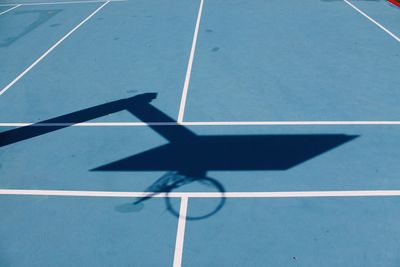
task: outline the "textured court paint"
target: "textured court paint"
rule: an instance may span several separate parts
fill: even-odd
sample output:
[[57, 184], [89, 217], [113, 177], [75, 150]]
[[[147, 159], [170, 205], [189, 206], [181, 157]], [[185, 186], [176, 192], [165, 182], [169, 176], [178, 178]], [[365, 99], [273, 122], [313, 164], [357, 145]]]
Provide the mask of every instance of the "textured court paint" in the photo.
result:
[[[38, 121], [76, 111], [81, 109], [146, 92], [156, 92], [160, 95], [155, 101], [163, 111], [176, 118], [178, 114], [179, 103], [198, 9], [198, 2], [181, 0], [170, 2], [162, 0], [149, 1], [142, 0], [111, 3], [69, 38], [53, 53], [38, 65], [9, 91], [0, 98], [0, 121]], [[126, 111], [121, 113], [98, 119], [102, 121], [138, 121]], [[91, 5], [72, 5], [75, 7], [86, 7]], [[75, 60], [71, 60], [72, 54]]]
[[[55, 5], [74, 4], [78, 4], [97, 3], [103, 3], [108, 1], [100, 0], [85, 0], [83, 1], [68, 1], [50, 2], [25, 2], [18, 5], [22, 5], [25, 6], [44, 5]], [[0, 4], [0, 7], [5, 6], [10, 6], [15, 4]], [[111, 1], [108, 2], [115, 2], [128, 1], [126, 0], [113, 0]]]
[[[195, 61], [187, 101], [185, 121], [229, 121], [344, 120], [399, 120], [400, 108], [396, 101], [400, 98], [400, 91], [394, 90], [400, 82], [400, 75], [393, 75], [393, 70], [400, 69], [400, 47], [399, 43], [342, 1], [293, 1], [284, 5], [278, 0], [265, 1], [258, 0], [250, 2], [234, 1], [227, 3], [220, 1], [212, 1], [205, 4]], [[384, 24], [394, 31], [398, 26]], [[218, 51], [212, 52], [214, 47], [219, 47]], [[356, 1], [358, 3], [371, 1]]]
[[131, 202], [130, 198], [121, 198], [117, 199], [103, 198], [90, 199], [86, 198], [38, 197], [28, 197], [0, 196], [0, 212], [4, 215], [0, 219], [1, 250], [0, 257], [1, 266], [105, 266], [171, 266], [174, 253], [176, 227], [178, 223], [176, 218], [165, 211], [164, 201], [160, 199], [146, 203], [140, 211], [125, 213], [119, 211], [121, 207]]
[[[317, 72], [298, 72], [292, 71], [315, 64], [334, 78], [327, 81], [333, 84], [354, 77], [360, 81], [347, 89], [358, 89], [360, 104], [370, 99], [379, 111], [398, 115], [398, 95], [373, 95], [385, 85], [385, 79], [377, 79], [375, 91], [357, 86], [370, 76], [373, 68], [381, 76], [394, 66], [375, 59], [396, 58], [391, 47], [386, 47], [391, 38], [339, 1], [311, 1], [289, 1], [294, 9], [280, 1], [266, 1], [279, 9], [266, 11], [261, 8], [248, 11], [249, 2], [237, 9], [239, 0], [228, 2], [216, 0], [211, 5], [223, 4], [214, 13], [215, 18], [199, 35], [224, 33], [224, 37], [202, 45], [217, 59], [219, 54], [226, 58], [227, 44], [220, 44], [225, 38], [233, 46], [231, 61], [212, 70], [217, 77], [208, 77], [210, 83], [196, 89], [211, 94], [193, 98], [191, 85], [188, 98], [198, 106], [189, 103], [187, 111], [196, 113], [202, 121], [247, 121], [298, 120], [305, 121], [325, 110], [342, 120], [355, 119], [335, 114], [368, 115], [364, 120], [398, 120], [398, 118], [376, 118], [352, 105], [334, 108], [323, 103], [308, 105], [317, 97], [301, 83], [322, 83]], [[0, 100], [0, 122], [36, 122], [135, 94], [152, 91], [161, 92], [154, 105], [172, 116], [178, 113], [180, 95], [197, 9], [197, 1], [139, 1], [109, 4], [103, 14], [84, 31], [63, 43], [63, 53], [56, 53], [41, 63], [19, 88]], [[262, 266], [269, 262], [271, 266], [297, 266], [353, 266], [360, 262], [365, 266], [399, 266], [398, 197], [343, 198], [343, 197], [319, 199], [229, 199], [219, 212], [205, 220], [186, 224], [183, 266]], [[125, 266], [136, 260], [138, 266], [170, 266], [173, 261], [177, 220], [168, 212], [162, 199], [153, 199], [145, 202], [142, 210], [125, 214], [118, 212], [120, 206], [131, 202], [132, 198], [0, 196], [1, 225], [0, 262], [14, 266], [51, 265], [71, 265], [96, 266]], [[165, 172], [89, 172], [93, 168], [165, 144], [165, 140], [147, 127], [72, 127], [0, 148], [0, 188], [129, 191], [143, 192]], [[265, 171], [209, 172], [208, 176], [218, 180], [228, 192], [356, 190], [396, 190], [400, 188], [398, 163], [400, 142], [398, 126], [383, 125], [343, 126], [227, 126], [190, 126], [195, 133], [203, 135], [328, 134], [360, 135], [355, 140], [285, 171]], [[304, 86], [298, 91], [266, 93], [239, 88], [248, 81], [264, 86], [262, 77], [271, 78], [268, 73], [280, 71], [297, 76], [291, 82]], [[249, 28], [243, 28], [246, 16], [255, 22], [253, 29], [261, 29], [266, 17], [274, 16], [267, 27], [278, 30], [283, 39], [265, 37], [269, 42], [276, 40], [275, 46], [252, 47], [255, 38], [247, 38]], [[357, 24], [367, 36], [359, 43], [371, 45], [360, 50], [371, 55], [371, 64], [365, 64], [357, 46], [339, 47], [338, 41], [358, 40], [359, 28], [348, 28]], [[273, 22], [283, 19], [280, 8], [294, 18], [304, 11], [316, 29], [302, 22], [281, 28]], [[214, 199], [190, 199], [188, 214], [205, 209]], [[343, 63], [348, 76], [337, 73], [326, 53]], [[135, 120], [130, 114], [124, 113], [100, 120], [110, 122]], [[177, 190], [190, 192], [205, 191], [204, 185], [193, 183]], [[350, 97], [333, 91], [335, 104], [342, 104]], [[347, 18], [363, 23], [349, 23], [338, 30], [337, 24]], [[245, 65], [254, 62], [272, 65], [268, 72], [260, 65]], [[332, 15], [332, 10], [342, 10], [344, 19]], [[224, 79], [231, 79], [232, 86], [219, 86]], [[355, 68], [346, 67], [345, 63], [359, 62], [363, 61]], [[243, 77], [237, 65], [248, 69]], [[269, 105], [254, 105], [254, 98]], [[353, 69], [360, 69], [368, 73], [361, 75]], [[239, 16], [232, 16], [232, 4]], [[250, 45], [243, 51], [243, 39]], [[297, 108], [309, 113], [298, 115]], [[386, 49], [387, 53], [380, 53], [376, 48]], [[277, 54], [274, 62], [267, 56]], [[264, 115], [272, 110], [274, 118]], [[200, 75], [195, 65], [193, 74]], [[12, 127], [1, 127], [1, 132]], [[285, 58], [284, 50], [291, 54]], [[283, 110], [287, 116], [279, 117]]]
[[[0, 189], [48, 189], [112, 191], [127, 191], [142, 192], [166, 172], [160, 171], [138, 172], [94, 172], [90, 170], [108, 163], [143, 152], [168, 142], [147, 127], [71, 127], [7, 146], [1, 148]], [[199, 135], [272, 135], [295, 134], [336, 134], [359, 135], [356, 139], [285, 171], [210, 171], [206, 175], [219, 181], [228, 192], [293, 191], [368, 190], [395, 190], [400, 189], [398, 160], [400, 153], [397, 148], [400, 146], [398, 126], [275, 126], [271, 127], [261, 126], [191, 126], [190, 129]], [[194, 183], [178, 190], [193, 192], [206, 189], [200, 184]], [[274, 157], [265, 151], [267, 157]]]
[[7, 13], [19, 7], [20, 6], [22, 5], [16, 5], [12, 7], [8, 9], [6, 9], [5, 11], [1, 11], [0, 9], [0, 15], [6, 14]]
[[392, 32], [397, 36], [400, 36], [400, 18], [399, 14], [400, 10], [396, 7], [389, 3], [385, 1], [355, 1], [351, 2], [358, 6], [357, 7], [373, 18], [378, 21]]
[[[3, 1], [0, 5], [6, 5], [15, 4], [34, 5], [38, 4], [43, 5], [66, 2], [66, 1], [67, 0], [46, 0], [42, 1], [38, 0], [24, 0], [22, 1], [15, 0], [11, 1]], [[68, 2], [78, 2], [76, 3], [82, 2], [78, 0], [74, 1], [67, 1]], [[81, 1], [84, 2], [86, 1], [86, 0]], [[102, 1], [105, 2], [107, 1]], [[116, 0], [118, 1], [120, 0]]]
[[66, 39], [71, 35], [94, 16], [110, 2], [108, 1], [104, 3], [94, 11], [88, 15], [88, 16], [72, 29], [53, 45], [44, 53], [38, 58], [22, 72], [8, 84], [2, 89], [0, 91], [0, 96], [3, 94], [22, 78], [46, 57], [55, 49]]
[[392, 37], [394, 39], [400, 43], [400, 37], [399, 37], [393, 33], [380, 23], [367, 14], [352, 3], [346, 0], [343, 0], [343, 1], [355, 10], [366, 18], [377, 26]]
[[[11, 12], [5, 15], [0, 17], [0, 22], [2, 26], [1, 33], [2, 37], [0, 40], [0, 55], [2, 64], [0, 66], [0, 88], [3, 88], [25, 69], [64, 35], [93, 11], [98, 3], [85, 5], [71, 6], [56, 5], [58, 6], [22, 6]], [[27, 112], [24, 101], [28, 101], [27, 96], [22, 96], [23, 101], [18, 101], [14, 102], [19, 106], [19, 111], [13, 112]], [[4, 107], [7, 101], [3, 102], [4, 94], [0, 99], [0, 106]], [[8, 112], [2, 109], [2, 111], [7, 113], [7, 117], [13, 117], [12, 112]], [[37, 79], [46, 80], [46, 76]], [[37, 92], [37, 88], [31, 91]]]
[[[186, 226], [185, 245], [185, 251], [183, 259], [183, 266], [216, 266], [220, 267], [231, 266], [301, 266], [316, 267], [357, 266], [374, 267], [378, 266], [393, 267], [400, 265], [400, 258], [398, 252], [400, 248], [400, 230], [398, 226], [400, 198], [343, 198], [307, 199], [229, 199], [223, 209], [216, 215], [200, 223], [195, 221], [188, 221]], [[190, 211], [202, 210], [210, 199], [190, 199]]]

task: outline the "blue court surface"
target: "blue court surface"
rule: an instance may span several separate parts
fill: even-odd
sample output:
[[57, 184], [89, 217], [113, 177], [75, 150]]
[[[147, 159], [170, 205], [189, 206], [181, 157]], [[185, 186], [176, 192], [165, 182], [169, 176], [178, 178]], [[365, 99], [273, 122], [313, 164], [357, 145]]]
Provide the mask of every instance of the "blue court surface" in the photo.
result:
[[400, 9], [383, 0], [159, 0], [71, 1], [1, 0], [0, 8], [0, 266], [302, 266], [311, 267], [330, 266], [400, 267], [400, 74]]

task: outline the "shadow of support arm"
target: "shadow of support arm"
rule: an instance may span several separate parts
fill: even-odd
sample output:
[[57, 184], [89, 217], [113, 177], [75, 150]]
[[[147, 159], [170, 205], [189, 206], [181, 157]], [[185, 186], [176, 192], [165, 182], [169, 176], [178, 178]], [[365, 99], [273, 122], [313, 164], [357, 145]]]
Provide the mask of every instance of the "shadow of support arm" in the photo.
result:
[[[137, 96], [144, 100], [138, 102], [133, 105], [129, 105], [127, 108], [128, 111], [142, 121], [142, 122], [149, 123], [148, 126], [156, 132], [172, 143], [177, 143], [189, 141], [194, 139], [197, 135], [185, 127], [181, 125], [177, 124], [177, 122], [166, 114], [152, 105], [150, 104], [151, 100], [155, 99], [157, 95], [156, 93], [151, 93]], [[158, 122], [167, 123], [171, 123], [171, 125], [160, 125], [154, 124]]]
[[150, 101], [156, 97], [155, 93], [150, 94], [144, 94], [124, 99], [117, 100], [85, 109], [64, 115], [30, 125], [14, 129], [0, 133], [0, 147], [12, 144], [59, 130], [73, 125], [91, 120], [127, 109], [128, 107], [131, 108], [136, 105], [141, 106], [147, 106], [140, 102], [143, 101]]

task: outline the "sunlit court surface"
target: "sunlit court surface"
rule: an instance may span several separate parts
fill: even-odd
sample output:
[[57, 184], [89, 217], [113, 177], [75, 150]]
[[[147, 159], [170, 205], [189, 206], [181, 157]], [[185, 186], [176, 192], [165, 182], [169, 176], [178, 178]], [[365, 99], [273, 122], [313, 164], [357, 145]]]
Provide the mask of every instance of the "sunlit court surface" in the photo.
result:
[[209, 266], [400, 267], [400, 3], [396, 0], [115, 0], [108, 1], [90, 0], [72, 1], [0, 0], [0, 266]]

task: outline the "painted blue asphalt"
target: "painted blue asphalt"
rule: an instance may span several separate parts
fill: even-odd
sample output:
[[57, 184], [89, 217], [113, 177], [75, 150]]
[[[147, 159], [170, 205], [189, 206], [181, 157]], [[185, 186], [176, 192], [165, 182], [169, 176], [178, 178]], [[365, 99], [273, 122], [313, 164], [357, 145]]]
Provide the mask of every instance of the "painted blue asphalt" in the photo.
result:
[[[315, 199], [228, 199], [223, 209], [217, 214], [203, 221], [188, 221], [186, 226], [185, 247], [183, 258], [183, 266], [300, 266], [314, 267], [321, 266], [331, 267], [338, 266], [395, 267], [400, 265], [399, 248], [400, 230], [398, 226], [400, 198], [333, 198]], [[188, 211], [199, 209], [209, 200], [202, 199], [190, 199]]]
[[[183, 266], [291, 266], [295, 264], [299, 266], [397, 266], [400, 260], [398, 254], [400, 233], [397, 226], [399, 198], [379, 198], [269, 199], [228, 199], [223, 209], [217, 214], [203, 221], [188, 221], [186, 227]], [[145, 266], [170, 266], [172, 261], [177, 219], [166, 211], [161, 200], [154, 199], [146, 203], [145, 209], [123, 214], [118, 209], [131, 200], [123, 198], [22, 197], [2, 196], [0, 208], [2, 214], [8, 214], [0, 219], [2, 238], [0, 245], [2, 249], [1, 261], [4, 266], [83, 265], [107, 266], [114, 265]], [[189, 199], [188, 213], [202, 208], [210, 200], [204, 199]]]
[[371, 17], [390, 30], [390, 31], [400, 37], [400, 8], [395, 6], [387, 1], [385, 0], [381, 0], [379, 1], [354, 1], [353, 3]]
[[[399, 126], [349, 126], [295, 127], [205, 126], [189, 128], [200, 136], [225, 136], [226, 140], [231, 140], [232, 153], [243, 159], [250, 158], [258, 163], [262, 162], [274, 164], [278, 158], [296, 159], [302, 151], [297, 152], [285, 146], [285, 140], [280, 141], [283, 149], [270, 152], [268, 147], [253, 154], [242, 147], [241, 143], [235, 143], [235, 137], [242, 135], [251, 135], [247, 146], [254, 147], [266, 146], [262, 136], [276, 136], [310, 134], [342, 134], [358, 137], [325, 152], [308, 159], [300, 159], [297, 164], [286, 169], [273, 169], [254, 170], [246, 168], [217, 170], [207, 161], [207, 151], [202, 152], [205, 158], [196, 160], [193, 164], [192, 159], [197, 159], [197, 146], [187, 145], [187, 156], [182, 159], [178, 150], [173, 150], [169, 153], [156, 153], [148, 158], [139, 161], [145, 169], [110, 171], [91, 171], [96, 168], [155, 148], [169, 142], [147, 127], [71, 127], [5, 146], [0, 149], [1, 164], [0, 173], [0, 188], [34, 189], [99, 190], [114, 191], [143, 191], [169, 170], [173, 171], [182, 166], [195, 164], [198, 168], [211, 168], [206, 175], [219, 181], [227, 191], [288, 191], [311, 190], [362, 190], [395, 189], [400, 188], [398, 157], [400, 142], [398, 138], [400, 131]], [[179, 158], [181, 162], [160, 169], [158, 165], [168, 161], [169, 157]], [[196, 185], [189, 190], [205, 190], [202, 186]], [[307, 150], [319, 145], [312, 143], [302, 149]], [[216, 153], [213, 147], [208, 147], [210, 154]], [[224, 163], [224, 158], [214, 160]]]
[[[24, 128], [0, 127], [0, 189], [135, 191], [153, 191], [172, 182], [161, 184], [176, 172], [210, 177], [178, 187], [175, 191], [214, 191], [221, 188], [228, 192], [358, 190], [395, 190], [400, 188], [399, 169], [400, 126], [186, 126], [165, 127], [66, 127], [61, 129], [37, 127]], [[393, 74], [400, 68], [400, 46], [397, 42], [342, 1], [326, 0], [281, 1], [277, 0], [229, 1], [205, 1], [185, 113], [185, 121], [353, 120], [399, 120], [399, 77]], [[69, 122], [86, 121], [129, 122], [162, 117], [170, 121], [177, 118], [199, 1], [134, 0], [109, 4], [68, 38], [25, 76], [0, 97], [0, 122]], [[399, 197], [330, 198], [226, 199], [221, 209], [202, 220], [186, 220], [183, 266], [376, 266], [395, 267], [400, 266], [398, 217]], [[132, 207], [130, 198], [7, 196], [0, 197], [0, 266], [172, 266], [178, 221], [164, 199], [152, 199]], [[60, 38], [97, 8], [101, 3], [70, 5], [23, 6], [0, 17], [2, 38], [0, 42], [0, 90]], [[395, 33], [399, 32], [397, 10], [380, 1], [355, 1]], [[189, 199], [188, 216], [208, 213], [221, 199]], [[126, 98], [148, 92], [158, 93], [150, 105], [146, 101], [130, 101]], [[171, 199], [174, 212], [179, 210], [179, 199]], [[165, 144], [163, 149], [149, 151]]]
[[131, 202], [131, 199], [120, 198], [19, 197], [10, 196], [0, 196], [0, 204], [0, 231], [1, 237], [0, 246], [1, 250], [0, 257], [1, 266], [145, 266], [172, 266], [174, 252], [177, 218], [165, 211], [164, 203], [162, 199], [150, 201], [141, 211], [127, 213], [119, 212], [119, 207]]
[[69, 1], [65, 0], [39, 0], [41, 1], [35, 0], [25, 0], [21, 1], [17, 0], [6, 0], [1, 2], [1, 5], [10, 5], [25, 4], [35, 4], [35, 5], [39, 3], [41, 5], [45, 5], [54, 3], [65, 2], [75, 2], [79, 4], [79, 2], [84, 2], [86, 1], [73, 0]]
[[[179, 105], [189, 52], [191, 47], [193, 32], [198, 6], [196, 1], [180, 1], [171, 2], [163, 1], [139, 1], [110, 3], [66, 40], [38, 65], [4, 94], [0, 99], [0, 122], [35, 122], [114, 100], [145, 92], [158, 92], [161, 97], [159, 104], [167, 114], [175, 118], [177, 117]], [[116, 116], [100, 119], [104, 121], [132, 121], [132, 116], [122, 113]], [[91, 13], [87, 11], [85, 15], [79, 14], [82, 20]], [[16, 77], [20, 72], [14, 72]]]
[[192, 121], [323, 120], [398, 120], [400, 112], [397, 101], [400, 97], [399, 91], [395, 90], [400, 82], [400, 76], [395, 73], [400, 67], [400, 47], [398, 42], [342, 1], [289, 1], [284, 6], [280, 0], [265, 1], [259, 0], [250, 2], [238, 1], [210, 1], [205, 3], [188, 98], [185, 120]]
[[[4, 87], [23, 71], [63, 36], [95, 9], [98, 4], [83, 4], [81, 5], [55, 5], [33, 6], [21, 6], [1, 16], [0, 21], [1, 26], [0, 31], [1, 35], [0, 42], [0, 56], [1, 60], [0, 71], [0, 88]], [[21, 112], [27, 99], [22, 98], [19, 105], [15, 102], [19, 107], [18, 113]], [[25, 90], [37, 91], [37, 87], [24, 86]], [[6, 100], [2, 98], [1, 103], [2, 109], [5, 106]], [[38, 77], [37, 79], [41, 81], [47, 77]], [[4, 114], [5, 109], [0, 112]], [[11, 117], [9, 112], [8, 117]]]
[[[399, 199], [390, 197], [376, 198], [251, 199], [229, 199], [219, 213], [202, 221], [187, 221], [183, 254], [183, 266], [361, 266], [381, 266], [396, 267], [400, 261], [398, 254], [400, 233], [397, 226]], [[127, 213], [120, 212], [120, 207], [129, 203], [131, 199], [121, 198], [107, 198], [31, 197], [1, 196], [0, 212], [5, 215], [0, 220], [2, 239], [0, 246], [2, 248], [1, 261], [4, 266], [32, 266], [55, 265], [59, 266], [82, 265], [108, 266], [113, 265], [146, 266], [170, 266], [173, 256], [177, 219], [165, 210], [162, 199], [148, 201], [143, 209]], [[210, 199], [189, 199], [188, 214], [202, 209]]]
[[12, 7], [13, 6], [0, 6], [0, 13], [5, 11]]

